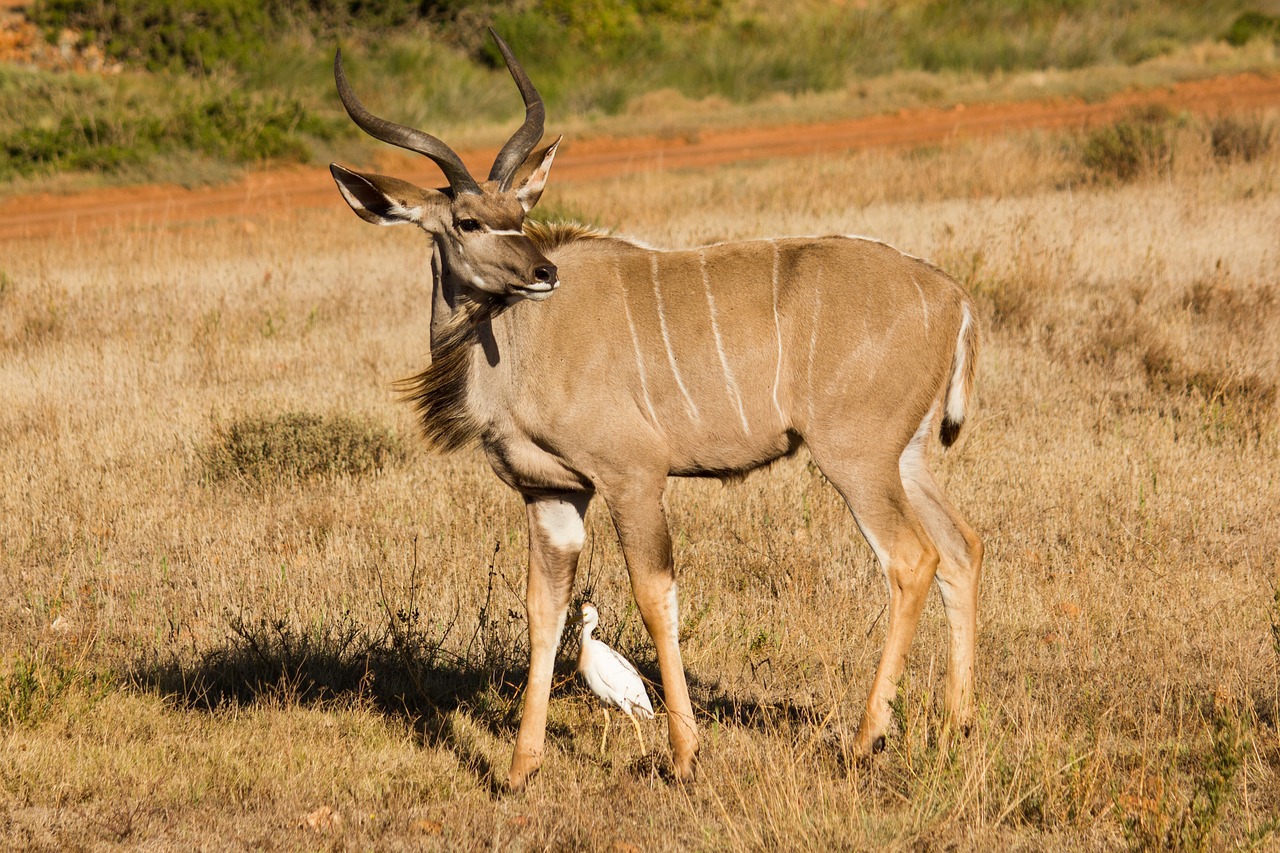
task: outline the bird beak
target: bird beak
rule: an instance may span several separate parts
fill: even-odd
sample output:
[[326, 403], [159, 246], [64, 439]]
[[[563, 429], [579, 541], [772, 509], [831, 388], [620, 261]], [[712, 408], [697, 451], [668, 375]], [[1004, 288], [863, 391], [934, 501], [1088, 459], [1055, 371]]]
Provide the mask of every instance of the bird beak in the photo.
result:
[[577, 614], [569, 618], [566, 622], [566, 627], [575, 626], [580, 626], [583, 622], [583, 615], [580, 610]]

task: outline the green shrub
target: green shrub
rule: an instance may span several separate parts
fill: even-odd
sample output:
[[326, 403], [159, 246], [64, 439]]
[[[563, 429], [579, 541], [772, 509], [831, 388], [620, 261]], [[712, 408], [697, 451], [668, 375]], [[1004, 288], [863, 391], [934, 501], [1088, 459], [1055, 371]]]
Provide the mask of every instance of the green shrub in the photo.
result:
[[246, 162], [262, 159], [288, 159], [306, 162], [310, 156], [310, 150], [298, 134], [324, 139], [333, 138], [346, 124], [320, 118], [294, 98], [254, 97], [238, 91], [188, 104], [170, 120], [163, 130], [168, 137], [192, 149], [238, 162]]
[[305, 478], [323, 475], [359, 475], [369, 473], [403, 461], [407, 455], [406, 447], [397, 435], [369, 420], [342, 415], [323, 416], [302, 412], [291, 412], [280, 415], [244, 418], [215, 428], [213, 436], [199, 451], [205, 482], [235, 479], [258, 483]]
[[1172, 164], [1173, 148], [1170, 138], [1171, 114], [1164, 107], [1152, 107], [1130, 113], [1128, 117], [1090, 132], [1085, 140], [1081, 155], [1083, 165], [1091, 179], [1098, 180], [1130, 181], [1146, 174], [1166, 172]]
[[260, 61], [269, 44], [288, 31], [298, 29], [327, 32], [339, 30], [377, 30], [399, 27], [459, 5], [462, 0], [276, 0], [264, 3], [253, 0], [118, 0], [108, 3], [97, 0], [42, 0], [31, 9], [32, 18], [51, 35], [68, 26], [87, 33], [111, 56], [154, 70], [183, 70], [202, 73], [224, 66], [242, 69]]
[[262, 53], [269, 21], [262, 4], [248, 0], [176, 0], [172, 2], [157, 0], [117, 0], [107, 3], [90, 0], [45, 0], [34, 8], [33, 15], [37, 23], [53, 31], [63, 27], [72, 27], [93, 34], [108, 54], [114, 57], [143, 64], [151, 70], [170, 69], [209, 70], [226, 63], [237, 64]]
[[1234, 21], [1225, 36], [1229, 43], [1236, 46], [1241, 46], [1256, 38], [1260, 38], [1280, 41], [1280, 17], [1267, 15], [1262, 13], [1250, 11], [1240, 14]]
[[[151, 158], [175, 150], [185, 150], [239, 164], [274, 158], [306, 163], [312, 157], [308, 138], [329, 139], [350, 129], [335, 116], [321, 117], [294, 98], [219, 91], [202, 97], [172, 100], [158, 105], [130, 100], [120, 103], [99, 102], [88, 106], [87, 111], [68, 111], [54, 124], [29, 123], [0, 133], [0, 180], [73, 171], [112, 173], [147, 162]], [[156, 106], [173, 112], [151, 112]]]

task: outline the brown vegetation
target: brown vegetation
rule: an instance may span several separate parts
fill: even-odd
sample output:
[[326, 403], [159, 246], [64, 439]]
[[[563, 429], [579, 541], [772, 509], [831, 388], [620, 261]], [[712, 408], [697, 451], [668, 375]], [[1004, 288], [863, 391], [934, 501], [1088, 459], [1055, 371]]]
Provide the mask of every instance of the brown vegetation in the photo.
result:
[[[704, 738], [702, 775], [675, 787], [623, 737], [599, 756], [597, 704], [571, 677], [575, 637], [565, 639], [563, 678], [553, 692], [546, 765], [526, 796], [496, 795], [516, 726], [523, 661], [524, 509], [478, 456], [385, 456], [378, 466], [229, 487], [202, 475], [201, 457], [234, 423], [301, 412], [347, 414], [382, 435], [412, 433], [413, 413], [395, 401], [390, 382], [422, 368], [426, 350], [428, 246], [408, 230], [369, 231], [344, 212], [302, 210], [286, 218], [116, 230], [6, 244], [0, 274], [0, 838], [6, 846], [330, 847], [863, 848], [876, 846], [1199, 849], [1276, 844], [1280, 798], [1280, 562], [1279, 300], [1276, 292], [1277, 150], [1224, 158], [1208, 124], [1172, 122], [1168, 166], [1104, 182], [1087, 179], [1082, 140], [1032, 135], [909, 152], [872, 152], [550, 186], [545, 202], [667, 246], [778, 233], [864, 232], [938, 261], [978, 294], [987, 321], [977, 411], [959, 447], [937, 458], [942, 480], [989, 546], [980, 615], [978, 725], [967, 741], [938, 740], [945, 629], [936, 596], [925, 613], [887, 751], [865, 768], [844, 760], [884, 630], [884, 580], [838, 497], [802, 454], [738, 485], [676, 480], [667, 499], [681, 582], [684, 651]], [[611, 643], [656, 675], [606, 513], [593, 508], [577, 590], [600, 605]]]

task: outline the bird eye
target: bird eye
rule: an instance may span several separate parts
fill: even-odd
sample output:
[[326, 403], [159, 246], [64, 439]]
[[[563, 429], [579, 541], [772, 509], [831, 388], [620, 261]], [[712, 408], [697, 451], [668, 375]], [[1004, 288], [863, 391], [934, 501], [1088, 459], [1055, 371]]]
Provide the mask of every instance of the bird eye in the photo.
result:
[[476, 219], [467, 218], [459, 221], [458, 226], [463, 232], [476, 232], [481, 230], [481, 225]]

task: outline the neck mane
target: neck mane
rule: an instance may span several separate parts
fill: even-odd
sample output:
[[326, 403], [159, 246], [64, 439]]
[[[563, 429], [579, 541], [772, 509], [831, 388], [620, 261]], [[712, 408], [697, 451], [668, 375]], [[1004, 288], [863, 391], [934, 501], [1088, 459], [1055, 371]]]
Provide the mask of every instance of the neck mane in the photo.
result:
[[402, 393], [401, 400], [413, 404], [423, 433], [432, 447], [442, 452], [459, 450], [476, 442], [481, 436], [480, 426], [470, 414], [467, 405], [472, 346], [477, 343], [477, 326], [488, 313], [488, 306], [465, 300], [432, 341], [432, 357], [430, 365], [419, 374], [397, 382], [394, 387]]

